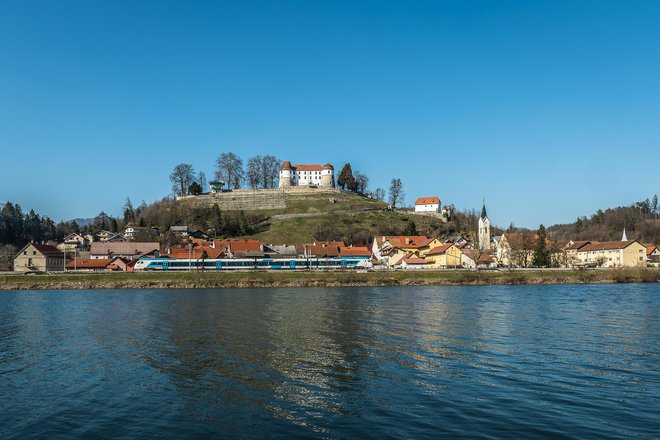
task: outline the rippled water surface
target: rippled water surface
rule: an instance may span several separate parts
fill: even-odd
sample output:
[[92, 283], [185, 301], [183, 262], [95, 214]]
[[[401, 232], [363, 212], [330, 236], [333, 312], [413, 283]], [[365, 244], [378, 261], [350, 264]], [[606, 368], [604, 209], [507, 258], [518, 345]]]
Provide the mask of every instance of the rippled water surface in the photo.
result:
[[660, 285], [428, 287], [207, 290], [149, 290], [0, 292], [0, 438], [188, 438], [192, 437], [467, 438], [656, 438], [660, 437]]

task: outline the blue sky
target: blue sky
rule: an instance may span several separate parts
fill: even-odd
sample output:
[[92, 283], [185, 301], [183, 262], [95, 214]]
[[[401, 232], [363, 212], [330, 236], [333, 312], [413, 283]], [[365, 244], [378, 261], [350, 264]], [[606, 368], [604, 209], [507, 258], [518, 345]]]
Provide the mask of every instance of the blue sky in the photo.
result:
[[370, 177], [370, 188], [387, 187], [392, 177], [402, 178], [408, 204], [419, 196], [437, 195], [460, 208], [478, 208], [485, 196], [491, 220], [498, 225], [538, 226], [570, 221], [601, 208], [629, 204], [660, 191], [657, 181], [660, 159], [660, 2], [464, 1], [346, 1], [247, 2], [23, 1], [0, 4], [0, 201], [13, 201], [58, 220], [96, 215], [101, 210], [118, 215], [127, 195], [135, 202], [156, 200], [170, 193], [169, 173], [176, 163], [187, 162], [211, 176], [217, 155], [231, 150], [246, 159], [254, 154], [272, 154], [295, 163], [333, 163], [337, 169], [347, 162]]

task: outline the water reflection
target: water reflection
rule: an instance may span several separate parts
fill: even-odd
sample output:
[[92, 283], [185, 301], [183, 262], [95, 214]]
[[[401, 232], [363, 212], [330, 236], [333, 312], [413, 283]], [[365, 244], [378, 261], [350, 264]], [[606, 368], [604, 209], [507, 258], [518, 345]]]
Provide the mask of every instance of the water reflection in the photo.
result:
[[623, 286], [561, 286], [210, 290], [59, 292], [12, 292], [0, 294], [0, 393], [15, 396], [15, 404], [0, 404], [7, 421], [0, 426], [1, 437], [26, 437], [57, 431], [73, 436], [111, 435], [188, 437], [213, 434], [226, 436], [417, 437], [515, 437], [523, 431], [526, 437], [608, 437], [633, 436], [652, 438], [660, 428], [655, 416], [660, 408], [658, 285], [627, 285]]

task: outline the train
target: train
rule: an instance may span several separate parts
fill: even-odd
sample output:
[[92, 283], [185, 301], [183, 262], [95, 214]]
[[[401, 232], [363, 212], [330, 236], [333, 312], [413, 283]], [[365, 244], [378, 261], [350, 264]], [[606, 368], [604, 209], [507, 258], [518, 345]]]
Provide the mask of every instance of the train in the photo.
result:
[[370, 259], [362, 257], [345, 257], [343, 258], [314, 258], [306, 259], [302, 258], [286, 259], [253, 258], [233, 259], [185, 259], [163, 258], [147, 258], [139, 259], [134, 266], [134, 270], [210, 270], [248, 270], [252, 269], [261, 270], [325, 270], [348, 269], [371, 269], [373, 265]]

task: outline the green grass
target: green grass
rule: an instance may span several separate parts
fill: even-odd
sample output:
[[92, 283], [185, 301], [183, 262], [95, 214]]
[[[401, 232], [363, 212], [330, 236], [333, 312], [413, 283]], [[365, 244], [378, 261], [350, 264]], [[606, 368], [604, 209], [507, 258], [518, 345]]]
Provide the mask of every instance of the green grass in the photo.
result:
[[380, 231], [404, 231], [410, 219], [414, 221], [420, 234], [424, 234], [433, 229], [434, 225], [441, 221], [437, 218], [409, 213], [386, 211], [368, 211], [364, 212], [340, 213], [329, 212], [322, 216], [274, 220], [269, 220], [266, 229], [251, 236], [267, 243], [302, 243], [314, 241], [318, 235], [319, 228], [331, 229], [331, 235], [336, 239], [345, 241], [349, 244], [364, 244], [371, 240]]
[[621, 269], [619, 270], [592, 270], [586, 271], [564, 270], [494, 271], [390, 271], [359, 273], [350, 271], [322, 272], [161, 272], [65, 274], [25, 275], [0, 275], [0, 289], [20, 290], [37, 289], [111, 289], [134, 288], [206, 288], [229, 287], [299, 287], [310, 286], [399, 285], [524, 284], [590, 283], [644, 282], [660, 282], [660, 269]]

